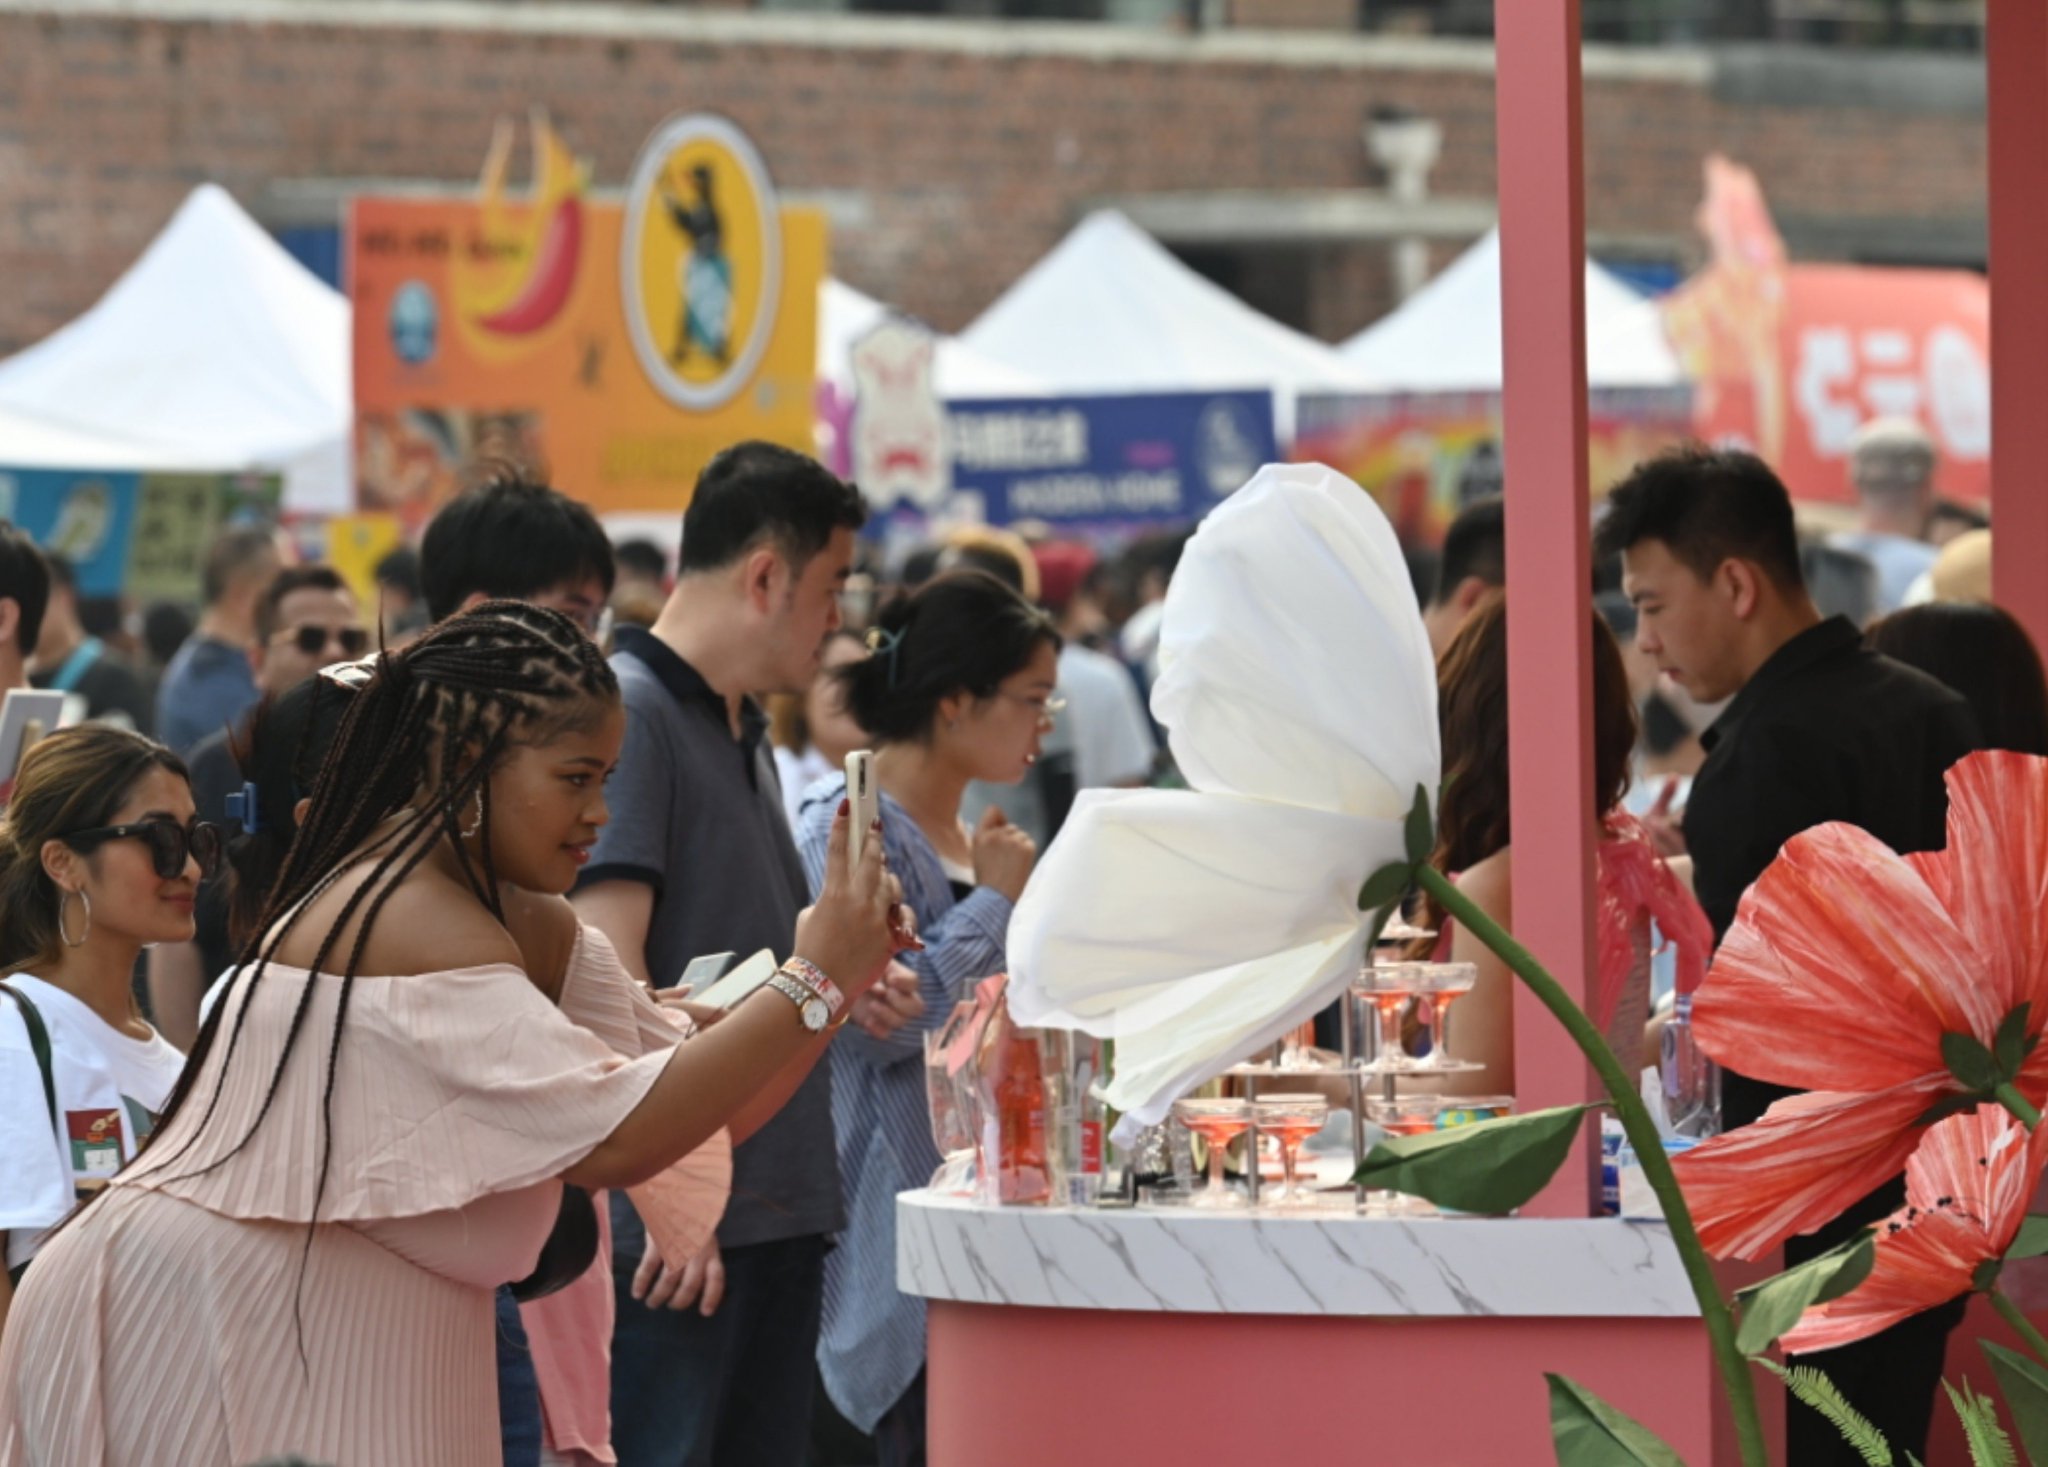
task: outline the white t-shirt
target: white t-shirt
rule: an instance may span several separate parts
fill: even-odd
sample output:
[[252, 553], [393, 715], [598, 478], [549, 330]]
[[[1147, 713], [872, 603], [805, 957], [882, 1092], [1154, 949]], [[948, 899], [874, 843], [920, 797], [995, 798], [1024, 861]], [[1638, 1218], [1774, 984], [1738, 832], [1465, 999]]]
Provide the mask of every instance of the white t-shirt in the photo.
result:
[[78, 1201], [100, 1189], [146, 1138], [182, 1071], [185, 1056], [158, 1034], [140, 1041], [110, 1026], [82, 1001], [40, 979], [16, 973], [3, 981], [33, 1002], [49, 1033], [59, 1126], [53, 1126], [25, 1018], [15, 1000], [0, 994], [0, 1229], [7, 1233], [6, 1267], [11, 1271], [33, 1257], [48, 1230], [63, 1219]]

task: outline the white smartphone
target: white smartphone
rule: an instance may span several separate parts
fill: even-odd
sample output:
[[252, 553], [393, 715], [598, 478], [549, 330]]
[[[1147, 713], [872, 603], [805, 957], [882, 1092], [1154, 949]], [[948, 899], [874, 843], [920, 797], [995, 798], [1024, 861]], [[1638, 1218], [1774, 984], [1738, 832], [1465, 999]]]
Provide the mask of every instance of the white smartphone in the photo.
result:
[[693, 996], [700, 993], [719, 980], [733, 967], [737, 960], [736, 954], [727, 952], [697, 956], [687, 965], [676, 986], [688, 989]]
[[770, 950], [762, 949], [750, 957], [700, 995], [693, 995], [692, 1001], [714, 1009], [729, 1009], [750, 995], [774, 976], [778, 969], [777, 961]]
[[857, 868], [862, 858], [865, 841], [873, 824], [880, 816], [880, 792], [874, 770], [874, 754], [868, 750], [856, 750], [846, 755], [845, 768], [847, 795], [850, 805], [849, 857], [852, 867]]

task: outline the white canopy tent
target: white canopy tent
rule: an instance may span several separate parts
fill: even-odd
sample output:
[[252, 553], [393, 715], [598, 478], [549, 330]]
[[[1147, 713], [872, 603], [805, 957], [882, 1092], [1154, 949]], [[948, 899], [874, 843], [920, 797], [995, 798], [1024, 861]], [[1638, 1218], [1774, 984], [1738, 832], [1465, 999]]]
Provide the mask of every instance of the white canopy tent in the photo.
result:
[[[1480, 240], [1398, 309], [1338, 348], [1349, 364], [1379, 380], [1387, 390], [1402, 392], [1499, 391], [1502, 379], [1500, 244], [1497, 229]], [[1684, 385], [1686, 376], [1665, 338], [1658, 306], [1588, 259], [1585, 278], [1588, 384], [1593, 389], [1670, 388]]]
[[[851, 353], [860, 339], [891, 316], [891, 307], [829, 276], [820, 288], [817, 379], [829, 383], [850, 399], [855, 389]], [[936, 336], [932, 382], [941, 401], [1036, 396], [1046, 393], [1045, 384], [1032, 374], [988, 358], [953, 337]]]
[[79, 430], [0, 407], [0, 469], [76, 469], [112, 472], [133, 471], [218, 471], [225, 467], [221, 460], [185, 446], [118, 437], [104, 432]]
[[0, 412], [45, 428], [43, 453], [75, 454], [74, 467], [109, 469], [99, 445], [133, 444], [149, 462], [132, 467], [252, 469], [282, 473], [287, 508], [314, 513], [344, 512], [354, 504], [349, 451], [351, 427], [350, 310], [346, 299], [303, 268], [215, 184], [196, 188], [146, 251], [90, 310], [40, 343], [0, 363]]
[[1273, 388], [1284, 413], [1296, 392], [1318, 390], [1369, 390], [1380, 385], [1370, 374], [1348, 363], [1330, 347], [1268, 318], [1190, 268], [1119, 212], [1103, 211], [1090, 216], [1022, 277], [961, 335], [961, 342], [990, 358], [1041, 378], [1051, 390], [1074, 393], [1124, 393]]

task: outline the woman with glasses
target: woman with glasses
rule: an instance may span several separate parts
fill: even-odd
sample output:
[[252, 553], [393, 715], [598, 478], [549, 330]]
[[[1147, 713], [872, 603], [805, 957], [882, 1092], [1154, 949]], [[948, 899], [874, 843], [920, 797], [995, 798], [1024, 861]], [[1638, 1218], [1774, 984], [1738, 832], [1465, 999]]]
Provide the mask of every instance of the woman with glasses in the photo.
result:
[[[923, 1033], [940, 1025], [977, 980], [1006, 970], [1005, 931], [1037, 856], [1034, 842], [993, 807], [970, 829], [959, 814], [970, 781], [1016, 786], [1031, 769], [1062, 702], [1055, 694], [1060, 637], [1048, 615], [989, 574], [969, 571], [943, 575], [884, 608], [868, 634], [869, 656], [836, 670], [846, 712], [873, 738], [886, 860], [901, 880], [926, 945], [859, 1005], [833, 1071], [835, 1128], [849, 1227], [827, 1259], [819, 1359], [827, 1391], [839, 1411], [860, 1430], [874, 1434], [882, 1467], [924, 1462], [924, 1311], [922, 1301], [899, 1293], [895, 1284], [894, 1195], [926, 1185], [941, 1160], [931, 1139], [923, 1067]], [[799, 848], [814, 889], [822, 882], [833, 812], [844, 793], [843, 776], [810, 787], [799, 826]]]
[[0, 1235], [5, 1239], [7, 1280], [0, 1288], [0, 1331], [15, 1288], [52, 1228], [134, 1154], [178, 1080], [184, 1055], [142, 1020], [130, 977], [144, 945], [191, 938], [197, 884], [218, 866], [222, 846], [217, 828], [197, 821], [185, 766], [170, 750], [128, 730], [90, 724], [53, 734], [29, 752], [0, 825], [0, 1137]]

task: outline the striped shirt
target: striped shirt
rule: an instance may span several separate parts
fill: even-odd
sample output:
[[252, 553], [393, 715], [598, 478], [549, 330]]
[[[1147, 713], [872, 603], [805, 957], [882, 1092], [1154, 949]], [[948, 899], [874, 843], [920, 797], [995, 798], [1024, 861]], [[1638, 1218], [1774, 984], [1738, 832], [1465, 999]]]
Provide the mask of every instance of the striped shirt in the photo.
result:
[[[978, 979], [1005, 971], [1005, 939], [1013, 904], [1005, 895], [983, 885], [957, 901], [934, 847], [906, 811], [886, 794], [882, 798], [883, 843], [890, 869], [900, 880], [927, 947], [899, 959], [918, 973], [924, 1014], [880, 1042], [849, 1024], [834, 1045], [833, 1107], [847, 1223], [827, 1261], [818, 1359], [827, 1390], [840, 1412], [861, 1431], [870, 1431], [915, 1379], [925, 1359], [925, 1303], [896, 1289], [894, 1200], [898, 1193], [926, 1186], [941, 1160], [931, 1134], [923, 1059], [923, 1035], [941, 1026]], [[830, 826], [845, 789], [844, 775], [831, 775], [809, 786], [802, 798], [798, 845], [814, 894], [822, 884]]]

